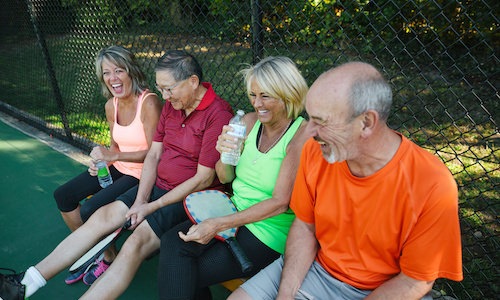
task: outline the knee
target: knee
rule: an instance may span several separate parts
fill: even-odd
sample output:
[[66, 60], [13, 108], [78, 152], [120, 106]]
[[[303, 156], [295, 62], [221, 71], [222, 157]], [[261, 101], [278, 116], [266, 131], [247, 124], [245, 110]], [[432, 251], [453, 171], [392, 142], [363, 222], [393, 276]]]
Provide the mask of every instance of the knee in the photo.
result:
[[78, 204], [78, 202], [74, 203], [68, 203], [70, 202], [74, 202], [76, 201], [71, 201], [71, 196], [70, 198], [71, 193], [68, 193], [67, 188], [66, 190], [65, 185], [61, 185], [63, 186], [59, 186], [53, 193], [53, 196], [56, 202], [58, 209], [63, 212], [68, 212], [73, 210], [77, 208]]
[[89, 223], [93, 227], [100, 229], [106, 229], [106, 230], [111, 228], [115, 229], [123, 225], [125, 215], [128, 209], [125, 205], [121, 206], [115, 202], [108, 205], [101, 207], [91, 214], [88, 220], [85, 224]]
[[58, 200], [59, 202], [59, 199], [63, 198], [65, 193], [63, 192], [64, 188], [64, 185], [57, 187], [56, 189], [53, 193], [53, 196], [57, 203]]
[[159, 239], [147, 224], [144, 222], [137, 227], [134, 231], [127, 239], [120, 251], [121, 255], [132, 256], [139, 256], [142, 260], [146, 259], [149, 255], [159, 248]]
[[184, 244], [187, 244], [182, 240], [181, 240], [177, 232], [174, 227], [174, 229], [168, 231], [164, 233], [161, 237], [161, 242], [160, 251], [161, 253], [165, 252], [166, 253], [168, 252], [178, 254], [181, 250]]

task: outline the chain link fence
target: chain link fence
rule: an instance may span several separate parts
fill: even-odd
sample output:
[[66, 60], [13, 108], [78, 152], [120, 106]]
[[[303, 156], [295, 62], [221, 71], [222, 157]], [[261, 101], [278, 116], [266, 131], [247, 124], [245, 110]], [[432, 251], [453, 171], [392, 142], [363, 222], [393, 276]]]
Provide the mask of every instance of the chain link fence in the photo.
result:
[[[154, 87], [154, 64], [166, 49], [184, 49], [194, 54], [203, 66], [205, 79], [213, 83], [215, 91], [232, 104], [234, 108], [250, 111], [242, 79], [235, 74], [243, 67], [269, 55], [286, 55], [296, 62], [310, 85], [324, 70], [346, 61], [359, 60], [371, 63], [382, 71], [394, 88], [394, 106], [389, 125], [442, 159], [450, 169], [458, 183], [460, 191], [460, 213], [463, 247], [464, 280], [459, 283], [440, 279], [433, 288], [439, 294], [461, 299], [498, 299], [499, 288], [499, 193], [500, 187], [499, 80], [499, 2], [495, 0], [442, 1], [438, 0], [383, 1], [367, 0], [350, 1], [320, 0], [296, 1], [218, 0], [160, 0], [156, 1], [136, 0], [43, 0], [23, 1], [1, 0], [0, 84], [0, 109], [86, 151], [96, 144], [109, 144], [104, 112], [104, 102], [94, 71], [94, 58], [100, 48], [113, 44], [120, 44], [134, 50], [147, 74], [150, 86]], [[435, 243], [445, 243], [448, 237], [444, 236]]]

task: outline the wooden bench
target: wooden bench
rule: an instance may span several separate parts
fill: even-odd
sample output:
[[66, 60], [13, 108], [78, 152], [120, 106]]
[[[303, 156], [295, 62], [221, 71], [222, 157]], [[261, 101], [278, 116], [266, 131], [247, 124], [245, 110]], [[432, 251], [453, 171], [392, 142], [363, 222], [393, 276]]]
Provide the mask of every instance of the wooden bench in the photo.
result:
[[219, 283], [231, 292], [235, 290], [243, 283], [248, 279], [246, 278], [239, 278], [235, 279]]

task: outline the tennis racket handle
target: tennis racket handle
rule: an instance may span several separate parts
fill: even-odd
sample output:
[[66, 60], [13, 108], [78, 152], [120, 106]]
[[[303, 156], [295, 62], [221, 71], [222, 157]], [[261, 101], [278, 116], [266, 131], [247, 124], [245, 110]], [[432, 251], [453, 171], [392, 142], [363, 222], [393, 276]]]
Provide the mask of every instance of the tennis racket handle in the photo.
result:
[[128, 220], [124, 223], [123, 228], [124, 229], [128, 229], [131, 225], [132, 220], [130, 219], [126, 219]]
[[226, 240], [229, 246], [232, 253], [237, 260], [240, 265], [241, 265], [242, 271], [244, 273], [248, 272], [253, 268], [253, 264], [248, 258], [242, 249], [237, 241], [234, 237], [231, 237]]

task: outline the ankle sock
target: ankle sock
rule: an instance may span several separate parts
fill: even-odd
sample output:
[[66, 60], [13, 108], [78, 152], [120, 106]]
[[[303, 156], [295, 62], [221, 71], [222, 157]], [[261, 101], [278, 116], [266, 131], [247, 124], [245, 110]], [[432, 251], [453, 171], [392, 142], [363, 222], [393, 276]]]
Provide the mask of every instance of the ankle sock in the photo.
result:
[[38, 289], [42, 287], [46, 284], [46, 280], [45, 279], [37, 269], [33, 266], [31, 266], [25, 273], [25, 274], [21, 282], [23, 284], [27, 287], [26, 288], [25, 298], [27, 298], [34, 294]]

